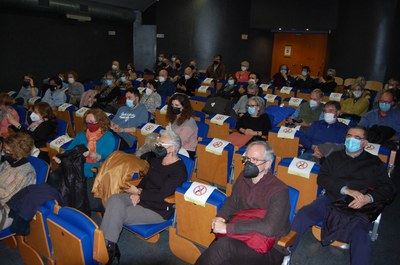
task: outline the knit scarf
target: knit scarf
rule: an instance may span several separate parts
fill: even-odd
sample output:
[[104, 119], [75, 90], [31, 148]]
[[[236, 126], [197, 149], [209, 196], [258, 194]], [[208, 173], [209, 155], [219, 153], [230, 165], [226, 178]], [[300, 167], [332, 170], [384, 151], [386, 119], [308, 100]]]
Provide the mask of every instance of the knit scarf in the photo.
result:
[[[88, 146], [87, 146], [90, 152], [95, 153], [96, 151], [96, 143], [103, 135], [104, 134], [101, 129], [98, 130], [94, 132], [90, 132], [89, 130], [86, 130], [86, 138], [88, 142]], [[89, 156], [86, 157], [86, 162], [90, 163], [94, 163], [99, 162], [93, 159]]]

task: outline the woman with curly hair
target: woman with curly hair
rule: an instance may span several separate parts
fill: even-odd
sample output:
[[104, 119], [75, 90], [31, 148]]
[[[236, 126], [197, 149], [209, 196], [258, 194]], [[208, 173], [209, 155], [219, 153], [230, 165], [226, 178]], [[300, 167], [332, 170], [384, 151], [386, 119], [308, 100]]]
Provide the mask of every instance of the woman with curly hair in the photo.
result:
[[181, 139], [182, 143], [182, 147], [187, 150], [191, 159], [195, 159], [195, 152], [197, 144], [198, 130], [197, 125], [195, 121], [192, 117], [194, 113], [188, 97], [186, 94], [179, 93], [175, 93], [169, 101], [167, 109], [167, 119], [170, 123], [171, 128]]

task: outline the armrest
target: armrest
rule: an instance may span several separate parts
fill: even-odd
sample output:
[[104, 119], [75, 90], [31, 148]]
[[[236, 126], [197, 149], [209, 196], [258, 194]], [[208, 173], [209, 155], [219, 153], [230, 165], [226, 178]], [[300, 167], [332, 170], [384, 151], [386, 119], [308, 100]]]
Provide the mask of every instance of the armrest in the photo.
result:
[[289, 233], [281, 238], [280, 239], [277, 244], [282, 247], [286, 247], [285, 248], [293, 245], [295, 238], [296, 240], [297, 234], [296, 232], [291, 230]]
[[175, 195], [172, 195], [167, 197], [163, 200], [166, 202], [171, 204], [175, 204]]
[[38, 149], [43, 152], [47, 152], [48, 154], [49, 150], [49, 147], [45, 146], [47, 147], [42, 147]]

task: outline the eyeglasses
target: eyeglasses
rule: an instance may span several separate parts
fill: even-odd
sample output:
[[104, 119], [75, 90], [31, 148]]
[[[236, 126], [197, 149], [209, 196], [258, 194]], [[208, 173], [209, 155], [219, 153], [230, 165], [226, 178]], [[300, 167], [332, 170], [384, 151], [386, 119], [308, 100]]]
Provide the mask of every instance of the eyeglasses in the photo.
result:
[[247, 107], [257, 107], [259, 105], [247, 105]]
[[173, 145], [174, 144], [166, 143], [155, 143], [156, 148], [157, 147], [162, 147], [160, 146], [165, 147], [169, 147]]
[[358, 140], [362, 140], [366, 138], [355, 135], [349, 134], [348, 134], [347, 133], [346, 138], [354, 138]]
[[249, 161], [250, 162], [254, 164], [256, 164], [260, 162], [264, 162], [258, 165], [260, 165], [266, 162], [266, 160], [262, 160], [252, 157], [242, 156], [242, 162], [243, 164]]
[[97, 124], [98, 124], [98, 122], [86, 121], [85, 120], [85, 124], [89, 125], [87, 124], [94, 124], [92, 125]]

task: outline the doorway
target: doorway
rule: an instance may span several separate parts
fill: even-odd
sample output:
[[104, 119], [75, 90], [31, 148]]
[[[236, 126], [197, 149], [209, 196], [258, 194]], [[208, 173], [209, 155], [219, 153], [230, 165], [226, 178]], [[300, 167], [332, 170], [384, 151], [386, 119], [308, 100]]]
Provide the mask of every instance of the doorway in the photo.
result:
[[274, 38], [271, 73], [271, 77], [279, 71], [279, 66], [282, 64], [288, 64], [290, 71], [290, 75], [295, 76], [301, 74], [302, 66], [308, 66], [312, 69], [310, 75], [313, 77], [317, 77], [323, 75], [325, 67], [327, 56], [328, 34], [305, 34], [283, 33], [275, 33]]

